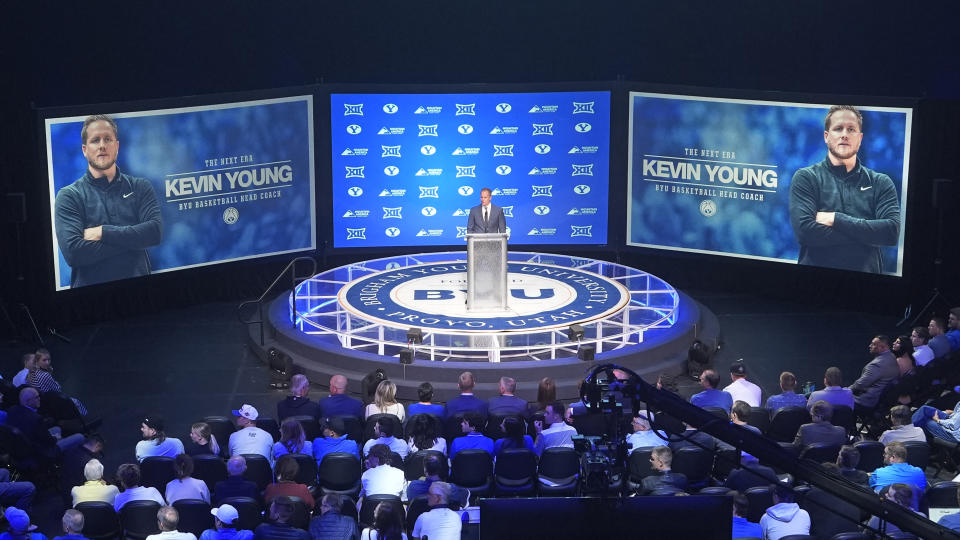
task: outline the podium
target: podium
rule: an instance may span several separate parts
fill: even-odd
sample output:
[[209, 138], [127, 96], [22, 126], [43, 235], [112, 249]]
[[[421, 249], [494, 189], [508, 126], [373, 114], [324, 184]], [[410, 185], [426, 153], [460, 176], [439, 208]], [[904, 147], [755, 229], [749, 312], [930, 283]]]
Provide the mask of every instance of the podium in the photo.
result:
[[495, 312], [507, 310], [507, 233], [468, 233], [466, 237], [467, 241], [467, 297], [466, 308], [468, 312], [473, 311]]

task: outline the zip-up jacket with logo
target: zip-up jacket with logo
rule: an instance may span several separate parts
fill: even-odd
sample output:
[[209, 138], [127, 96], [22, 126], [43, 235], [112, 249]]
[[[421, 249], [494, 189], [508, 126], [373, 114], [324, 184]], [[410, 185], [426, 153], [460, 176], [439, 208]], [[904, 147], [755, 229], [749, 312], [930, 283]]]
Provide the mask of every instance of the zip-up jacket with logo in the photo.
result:
[[[800, 246], [798, 263], [881, 274], [883, 269], [882, 246], [896, 245], [899, 239], [900, 223], [899, 197], [890, 176], [865, 168], [860, 162], [848, 173], [843, 165], [835, 166], [827, 159], [821, 162], [798, 170], [791, 181], [789, 208], [791, 223]], [[833, 227], [827, 227], [816, 222], [816, 213], [821, 212], [836, 212]]]

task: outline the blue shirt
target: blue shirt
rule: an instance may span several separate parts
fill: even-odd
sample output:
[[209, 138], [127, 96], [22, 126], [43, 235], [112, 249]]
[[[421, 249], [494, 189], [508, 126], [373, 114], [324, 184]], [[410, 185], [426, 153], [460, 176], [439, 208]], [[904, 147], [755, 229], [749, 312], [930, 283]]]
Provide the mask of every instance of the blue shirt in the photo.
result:
[[333, 438], [326, 438], [322, 437], [318, 438], [313, 441], [313, 455], [318, 464], [322, 461], [323, 457], [327, 454], [337, 452], [343, 452], [352, 454], [360, 458], [359, 449], [356, 441], [349, 439], [344, 434], [339, 437]]
[[733, 404], [733, 399], [731, 394], [721, 390], [713, 388], [710, 388], [694, 395], [690, 399], [690, 403], [702, 408], [709, 407], [718, 407], [722, 408], [729, 414]]
[[945, 515], [936, 523], [946, 528], [950, 529], [954, 531], [960, 532], [960, 512], [951, 514]]
[[768, 397], [766, 404], [766, 408], [771, 410], [771, 415], [780, 409], [789, 406], [807, 407], [807, 400], [805, 396], [791, 391], [786, 392]]
[[952, 330], [946, 333], [946, 337], [950, 345], [952, 351], [960, 350], [960, 330]]
[[[281, 442], [276, 442], [273, 447], [273, 456], [276, 461], [281, 455], [290, 454], [290, 452], [285, 444]], [[313, 445], [311, 441], [305, 439], [302, 449], [297, 454], [313, 455]]]
[[[495, 441], [494, 446], [494, 451], [492, 455], [497, 456], [502, 450], [518, 448], [512, 439], [502, 438]], [[535, 451], [533, 440], [529, 435], [523, 435], [523, 448], [526, 448], [532, 451]]]
[[[870, 487], [877, 491], [886, 486], [896, 483], [905, 483], [915, 487], [922, 493], [926, 486], [926, 478], [923, 470], [908, 463], [894, 463], [887, 466], [876, 469], [869, 477], [869, 483]], [[914, 494], [916, 499], [918, 494]]]
[[429, 414], [444, 418], [444, 405], [432, 403], [430, 404], [415, 403], [408, 406], [407, 411], [407, 415], [411, 417], [416, 414]]
[[239, 530], [232, 528], [224, 528], [219, 530], [210, 529], [205, 530], [200, 536], [199, 540], [252, 540], [253, 536], [253, 531], [249, 530]]
[[745, 517], [733, 516], [732, 519], [732, 533], [731, 538], [763, 538], [763, 533], [762, 528], [759, 523], [750, 522]]
[[487, 451], [492, 457], [494, 454], [494, 441], [490, 438], [483, 435], [482, 433], [473, 432], [464, 436], [454, 439], [450, 446], [449, 455], [451, 462], [458, 451], [466, 449], [479, 449]]

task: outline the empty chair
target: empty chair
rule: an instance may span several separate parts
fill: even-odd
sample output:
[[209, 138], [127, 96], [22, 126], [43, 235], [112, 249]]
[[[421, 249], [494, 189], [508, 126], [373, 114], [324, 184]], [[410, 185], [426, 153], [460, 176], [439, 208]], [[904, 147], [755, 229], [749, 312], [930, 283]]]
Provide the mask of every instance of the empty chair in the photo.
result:
[[121, 530], [119, 518], [111, 503], [100, 501], [80, 502], [75, 508], [83, 514], [84, 518], [84, 527], [82, 532], [83, 536], [92, 540], [106, 540], [115, 538], [119, 536]]
[[256, 427], [262, 429], [271, 435], [274, 441], [279, 441], [281, 437], [279, 425], [276, 419], [269, 417], [259, 417], [255, 422]]
[[503, 495], [534, 495], [537, 484], [537, 457], [531, 450], [524, 448], [522, 449], [510, 449], [501, 451], [494, 466], [494, 478], [496, 493]]
[[257, 454], [242, 454], [246, 461], [247, 468], [244, 472], [243, 476], [246, 480], [251, 481], [257, 484], [259, 490], [262, 491], [273, 481], [273, 472], [270, 463], [264, 456]]
[[907, 441], [903, 443], [908, 453], [907, 461], [909, 464], [919, 468], [924, 471], [929, 464], [930, 458], [930, 447], [926, 442], [914, 441]]
[[347, 438], [356, 442], [362, 446], [363, 440], [363, 425], [360, 419], [351, 415], [341, 415], [336, 417], [342, 420], [344, 425], [345, 431]]
[[633, 450], [629, 456], [628, 461], [628, 485], [630, 489], [635, 491], [641, 487], [642, 483], [642, 479], [653, 474], [657, 474], [657, 471], [652, 467], [651, 458], [653, 447], [645, 447]]
[[835, 463], [842, 445], [831, 445], [824, 443], [815, 443], [806, 446], [801, 452], [799, 457], [802, 459], [809, 459], [817, 463], [825, 463], [823, 462]]
[[869, 473], [884, 465], [883, 461], [884, 445], [877, 441], [860, 441], [853, 444], [860, 454], [860, 459], [856, 468]]
[[697, 494], [702, 495], [725, 496], [729, 494], [731, 490], [729, 488], [722, 486], [707, 486], [698, 491]]
[[[313, 416], [305, 415], [296, 415], [298, 416], [289, 417], [299, 422], [305, 434], [305, 439], [310, 441], [323, 436], [321, 425]], [[275, 438], [275, 441], [279, 441], [279, 438]]]
[[576, 496], [579, 483], [579, 470], [580, 464], [579, 457], [574, 449], [562, 447], [552, 447], [544, 450], [539, 460], [537, 475], [540, 496], [559, 496], [563, 495]]
[[192, 533], [199, 538], [203, 531], [214, 528], [214, 519], [211, 513], [211, 505], [205, 501], [197, 499], [181, 499], [174, 502], [172, 506], [179, 512], [179, 524], [177, 530]]
[[607, 416], [601, 413], [589, 413], [580, 415], [573, 416], [573, 425], [579, 434], [587, 436], [603, 436], [606, 432], [608, 427]]
[[810, 415], [806, 408], [795, 406], [789, 406], [781, 409], [775, 413], [771, 419], [766, 435], [777, 442], [792, 442], [795, 438], [797, 432], [800, 426], [811, 421]]
[[160, 533], [159, 528], [157, 514], [161, 505], [154, 501], [136, 500], [125, 503], [121, 509], [119, 517], [126, 538], [132, 538], [138, 540], [144, 540], [147, 536]]
[[403, 432], [403, 427], [399, 417], [393, 414], [380, 413], [369, 416], [365, 421], [363, 433], [363, 442], [377, 437], [374, 434], [374, 428], [377, 422], [382, 418], [390, 421], [393, 425], [393, 433], [395, 437], [399, 437]]
[[218, 456], [210, 454], [201, 454], [193, 456], [194, 466], [194, 471], [192, 476], [205, 482], [211, 494], [213, 493], [216, 483], [227, 479], [228, 474], [224, 460]]
[[712, 406], [702, 407], [705, 411], [723, 420], [729, 420], [730, 416], [726, 410], [720, 407]]
[[920, 505], [929, 508], [956, 508], [959, 506], [957, 496], [957, 490], [960, 485], [960, 483], [949, 481], [942, 481], [936, 483], [925, 491], [923, 496], [925, 503]]
[[262, 512], [259, 502], [255, 499], [247, 497], [229, 497], [220, 501], [220, 504], [228, 504], [234, 507], [238, 511], [239, 519], [235, 528], [245, 530], [254, 530], [263, 520]]
[[318, 470], [318, 483], [323, 493], [337, 493], [358, 496], [360, 489], [361, 468], [359, 459], [354, 454], [339, 452], [324, 455]]
[[759, 522], [768, 507], [773, 506], [773, 486], [758, 486], [747, 489], [744, 495], [749, 499], [749, 509], [747, 517], [748, 521]]
[[392, 495], [368, 495], [364, 497], [359, 513], [358, 520], [360, 527], [371, 526], [374, 522], [374, 512], [377, 506], [382, 503], [393, 505], [403, 521], [404, 509], [403, 504], [398, 496]]
[[751, 407], [751, 411], [747, 421], [748, 424], [758, 428], [762, 433], [766, 433], [769, 428], [770, 424], [771, 410], [764, 407]]
[[463, 414], [459, 414], [454, 416], [448, 417], [443, 420], [443, 435], [447, 442], [447, 447], [449, 448], [454, 439], [464, 435], [461, 425], [463, 421]]
[[470, 490], [472, 494], [479, 496], [489, 495], [492, 489], [491, 475], [493, 467], [492, 458], [486, 451], [477, 449], [466, 449], [457, 452], [452, 461], [451, 472], [451, 482], [459, 486]]
[[687, 478], [690, 489], [698, 489], [706, 486], [709, 482], [709, 476], [712, 470], [714, 457], [712, 452], [696, 447], [684, 447], [673, 452], [673, 457], [671, 471], [684, 474]]
[[151, 456], [146, 458], [140, 463], [141, 479], [141, 485], [147, 487], [155, 487], [162, 495], [164, 492], [168, 483], [176, 478], [176, 471], [174, 458], [163, 456]]
[[317, 486], [317, 464], [313, 457], [305, 454], [292, 454], [291, 457], [295, 460], [298, 465], [298, 473], [295, 480], [298, 483], [303, 484], [309, 487], [313, 487]]
[[434, 455], [438, 457], [443, 467], [441, 474], [441, 478], [447, 478], [449, 473], [448, 461], [442, 452], [431, 450], [422, 450], [410, 455], [404, 463], [405, 480], [410, 481], [416, 480], [424, 476], [423, 461], [427, 456]]
[[229, 457], [229, 437], [235, 430], [235, 425], [232, 418], [224, 416], [207, 416], [201, 420], [209, 425], [213, 434], [216, 438], [220, 447], [220, 452], [223, 457]]
[[741, 458], [741, 451], [732, 447], [724, 446], [717, 449], [713, 467], [712, 475], [718, 479], [724, 479], [728, 477], [732, 471], [740, 466]]

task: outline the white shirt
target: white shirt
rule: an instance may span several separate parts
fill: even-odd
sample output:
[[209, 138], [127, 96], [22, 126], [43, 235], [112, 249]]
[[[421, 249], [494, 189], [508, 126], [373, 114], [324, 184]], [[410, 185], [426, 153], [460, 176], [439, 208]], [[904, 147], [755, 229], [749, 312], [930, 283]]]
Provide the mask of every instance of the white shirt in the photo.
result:
[[[360, 536], [360, 540], [379, 540], [378, 532], [374, 529], [368, 527], [363, 530]], [[408, 538], [405, 532], [401, 532], [401, 536], [402, 540], [407, 540]]]
[[404, 491], [405, 478], [404, 471], [388, 465], [381, 465], [364, 472], [361, 477], [361, 491], [360, 496], [369, 495], [395, 495], [399, 497]]
[[911, 441], [926, 442], [926, 435], [922, 428], [908, 424], [887, 430], [882, 433], [878, 440], [885, 445], [895, 441], [904, 442]]
[[403, 421], [405, 417], [405, 413], [403, 405], [399, 403], [387, 406], [384, 410], [379, 409], [375, 403], [371, 403], [366, 406], [364, 416], [365, 419], [375, 414], [392, 414], [398, 417], [400, 421]]
[[159, 491], [153, 487], [136, 486], [118, 494], [114, 501], [114, 505], [115, 511], [119, 513], [122, 508], [127, 502], [135, 500], [151, 500], [157, 502], [162, 506], [166, 504]]
[[166, 437], [163, 442], [158, 444], [156, 439], [146, 440], [142, 440], [138, 442], [135, 449], [136, 461], [141, 462], [147, 457], [157, 456], [176, 457], [177, 455], [185, 453], [183, 444], [179, 439], [171, 437]]
[[12, 383], [15, 388], [18, 388], [26, 383], [26, 378], [29, 371], [28, 369], [24, 368], [15, 375], [12, 380]]
[[418, 517], [415, 523], [412, 534], [413, 538], [421, 538], [426, 535], [430, 540], [460, 540], [461, 536], [462, 521], [460, 515], [456, 512], [446, 507], [438, 507], [422, 514]]
[[244, 454], [258, 454], [267, 458], [272, 463], [272, 449], [274, 442], [271, 435], [265, 431], [254, 426], [249, 426], [231, 434], [229, 438], [229, 450], [230, 456], [234, 456]]
[[166, 486], [165, 497], [169, 505], [173, 505], [175, 501], [183, 499], [200, 499], [210, 504], [210, 495], [208, 486], [204, 481], [190, 477], [182, 479], [175, 479], [169, 482]]
[[[927, 345], [921, 345], [921, 346], [914, 348], [914, 356], [917, 366], [923, 366], [933, 360], [935, 355], [932, 349]], [[13, 385], [17, 386], [16, 381]]]
[[732, 395], [734, 401], [743, 401], [754, 407], [761, 407], [762, 392], [760, 387], [748, 381], [744, 377], [734, 381], [722, 390]]
[[164, 531], [160, 533], [147, 536], [147, 540], [197, 540], [195, 535], [189, 532], [171, 531]]
[[539, 455], [545, 448], [560, 447], [574, 448], [572, 437], [578, 433], [575, 428], [561, 421], [550, 425], [548, 428], [542, 430], [535, 442], [536, 450]]

